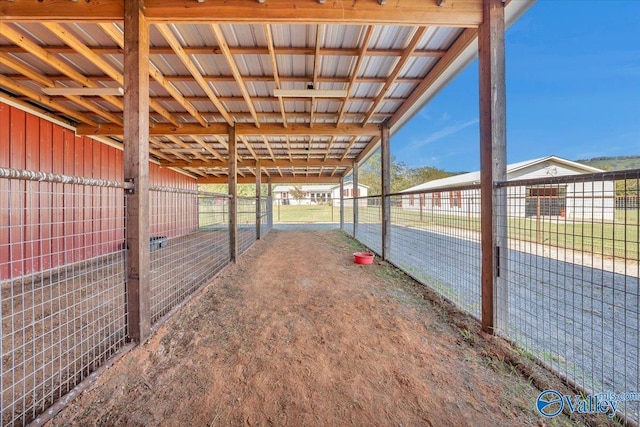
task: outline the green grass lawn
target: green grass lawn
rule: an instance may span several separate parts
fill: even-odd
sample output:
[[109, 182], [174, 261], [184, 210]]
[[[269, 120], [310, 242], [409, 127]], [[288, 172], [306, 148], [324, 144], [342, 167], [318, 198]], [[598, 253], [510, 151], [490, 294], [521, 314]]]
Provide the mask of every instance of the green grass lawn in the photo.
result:
[[340, 220], [340, 208], [332, 206], [328, 204], [314, 205], [273, 205], [273, 219], [274, 223], [329, 223], [333, 222], [338, 223]]
[[[617, 210], [614, 222], [580, 222], [558, 217], [536, 220], [536, 218], [510, 218], [508, 223], [509, 231], [509, 238], [543, 244], [551, 246], [611, 256], [622, 257], [633, 260], [640, 260], [639, 251], [640, 225], [638, 212], [634, 210]], [[426, 211], [421, 216], [419, 211], [405, 210], [400, 207], [392, 207], [392, 223], [396, 225], [411, 226], [443, 226], [480, 232], [480, 218], [473, 216], [437, 214]], [[339, 222], [339, 207], [334, 207], [328, 205], [294, 206], [274, 206], [274, 222], [296, 222], [301, 223], [324, 222]], [[359, 207], [359, 223], [381, 223], [381, 208], [377, 206]], [[353, 208], [346, 206], [344, 216], [347, 223], [353, 221]]]

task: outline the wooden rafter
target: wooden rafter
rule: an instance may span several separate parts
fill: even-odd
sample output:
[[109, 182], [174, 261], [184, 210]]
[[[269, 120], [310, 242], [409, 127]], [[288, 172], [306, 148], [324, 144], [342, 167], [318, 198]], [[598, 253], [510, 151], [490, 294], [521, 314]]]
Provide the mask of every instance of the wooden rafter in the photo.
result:
[[[17, 72], [40, 84], [45, 87], [55, 87], [55, 82], [44, 75], [36, 71], [22, 62], [15, 59], [11, 56], [4, 53], [0, 53], [0, 62], [5, 66], [12, 69]], [[111, 122], [121, 125], [124, 125], [121, 118], [88, 101], [83, 97], [72, 95], [67, 95], [64, 97], [48, 97], [49, 100], [57, 105], [58, 99], [66, 99], [73, 102], [78, 105]], [[37, 100], [32, 97], [26, 97], [31, 100]], [[35, 90], [32, 95], [36, 94]]]
[[443, 75], [456, 58], [476, 39], [478, 32], [476, 29], [467, 29], [458, 37], [445, 56], [440, 59], [421, 82], [413, 92], [394, 114], [389, 121], [389, 126], [394, 126], [415, 104], [433, 84], [439, 77]]
[[243, 144], [247, 149], [255, 160], [257, 160], [259, 158], [255, 152], [253, 148], [245, 136], [241, 135], [238, 135], [238, 137]]
[[399, 59], [380, 92], [374, 101], [365, 117], [363, 124], [369, 123], [369, 121], [384, 98], [387, 92], [394, 83], [404, 66], [410, 58], [427, 29], [426, 27], [418, 27], [403, 54]]
[[332, 135], [328, 143], [326, 151], [324, 155], [324, 160], [327, 160], [331, 151], [332, 146], [336, 139], [336, 138], [335, 134], [333, 137]]
[[[199, 112], [185, 98], [175, 87], [172, 83], [166, 80], [164, 76], [156, 66], [150, 61], [149, 68], [150, 76], [164, 88], [171, 96], [169, 99], [151, 98], [152, 105], [158, 105], [157, 103], [171, 99], [177, 102], [193, 117], [203, 126], [208, 126], [208, 124]], [[103, 30], [108, 35], [124, 50], [124, 36], [115, 23], [107, 24], [98, 24]]]
[[[60, 24], [48, 22], [43, 24], [50, 31], [79, 54], [105, 73], [122, 87], [124, 86], [124, 77], [122, 73], [101, 57], [93, 52], [83, 43], [63, 26]], [[169, 112], [156, 102], [150, 101], [150, 106], [168, 121], [178, 127], [179, 123]]]
[[[275, 89], [281, 89], [280, 77], [278, 71], [277, 63], [274, 51], [275, 51], [273, 39], [271, 31], [269, 24], [264, 24], [263, 27], [265, 33], [265, 37], [267, 42], [268, 52], [272, 68], [274, 81], [275, 85]], [[287, 123], [285, 107], [282, 97], [278, 97], [278, 101], [282, 119], [283, 126], [286, 128], [287, 127]]]
[[274, 162], [276, 158], [275, 157], [269, 141], [267, 137], [263, 135], [263, 137], [262, 135], [263, 141], [273, 161], [274, 159]]
[[218, 42], [219, 47], [229, 66], [232, 72], [232, 74], [236, 83], [240, 89], [241, 93], [254, 120], [255, 127], [260, 127], [260, 125], [254, 105], [245, 83], [236, 63], [230, 51], [225, 38], [218, 24], [211, 24], [211, 28]]
[[52, 100], [47, 96], [8, 78], [0, 74], [0, 85], [5, 87], [12, 91], [14, 91], [26, 96], [34, 101], [60, 112], [68, 116], [92, 126], [97, 126], [96, 122], [82, 114], [79, 113], [74, 110], [67, 107]]
[[355, 82], [358, 78], [360, 67], [367, 53], [368, 48], [373, 32], [373, 26], [367, 26], [366, 28], [364, 37], [361, 45], [359, 49], [359, 54], [357, 58], [356, 63], [352, 72], [348, 86], [347, 91], [347, 98], [344, 99], [341, 106], [336, 124], [338, 124], [342, 122], [346, 109], [346, 107], [350, 99], [350, 94], [352, 89]]
[[352, 137], [346, 149], [345, 150], [343, 155], [341, 159], [342, 160], [346, 159], [350, 151], [357, 141], [359, 137], [355, 136], [353, 137]]
[[195, 149], [181, 139], [180, 137], [172, 135], [167, 135], [166, 138], [170, 141], [182, 148], [187, 149], [195, 157], [200, 160], [206, 161], [207, 160], [205, 156], [203, 156], [199, 149]]
[[190, 135], [190, 137], [204, 149], [215, 157], [222, 161], [226, 161], [226, 160], [218, 151], [213, 149], [210, 145], [206, 143], [202, 137], [194, 135]]
[[[320, 64], [320, 51], [322, 44], [324, 29], [323, 25], [316, 25], [316, 31], [315, 50], [314, 55], [313, 78], [312, 83], [314, 88], [318, 87], [318, 80]], [[317, 99], [312, 97], [311, 102], [310, 111], [309, 126], [313, 128], [314, 120], [314, 116], [316, 107]]]
[[[85, 87], [102, 87], [79, 72], [74, 68], [39, 46], [31, 40], [8, 24], [0, 20], [0, 34], [14, 43], [21, 45], [24, 49], [37, 58], [65, 75], [75, 82], [80, 84]], [[124, 107], [123, 101], [115, 96], [103, 95], [102, 98], [122, 111]]]
[[172, 48], [183, 64], [189, 71], [195, 80], [224, 118], [229, 125], [233, 125], [233, 120], [210, 86], [204, 79], [197, 67], [186, 53], [180, 43], [167, 24], [157, 24], [156, 27], [167, 42]]

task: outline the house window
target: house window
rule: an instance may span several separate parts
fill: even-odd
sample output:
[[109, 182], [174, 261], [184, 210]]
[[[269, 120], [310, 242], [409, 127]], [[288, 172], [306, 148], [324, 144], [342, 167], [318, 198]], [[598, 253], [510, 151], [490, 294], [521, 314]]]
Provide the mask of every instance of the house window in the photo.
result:
[[450, 191], [449, 194], [450, 207], [453, 208], [461, 208], [462, 204], [461, 199], [461, 191], [459, 190], [457, 191]]
[[409, 204], [410, 206], [414, 206], [414, 195], [410, 195], [409, 198]]
[[432, 193], [432, 205], [435, 207], [441, 207], [441, 193], [439, 192], [435, 192], [437, 193]]

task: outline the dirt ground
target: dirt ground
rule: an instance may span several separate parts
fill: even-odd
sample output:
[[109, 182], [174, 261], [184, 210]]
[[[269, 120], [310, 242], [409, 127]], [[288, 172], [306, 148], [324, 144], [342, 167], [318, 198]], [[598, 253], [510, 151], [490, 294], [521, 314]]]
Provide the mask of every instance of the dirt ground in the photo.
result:
[[[49, 424], [56, 426], [118, 425], [297, 426], [334, 425], [401, 426], [446, 426], [545, 425], [533, 406], [540, 390], [533, 385], [564, 390], [549, 377], [533, 375], [540, 369], [523, 361], [499, 339], [481, 336], [477, 322], [454, 312], [448, 305], [383, 262], [370, 266], [354, 265], [352, 253], [359, 248], [339, 231], [273, 231], [255, 245], [158, 330], [146, 344], [129, 352], [103, 373], [95, 383]], [[549, 425], [580, 425], [583, 421], [559, 417]]]

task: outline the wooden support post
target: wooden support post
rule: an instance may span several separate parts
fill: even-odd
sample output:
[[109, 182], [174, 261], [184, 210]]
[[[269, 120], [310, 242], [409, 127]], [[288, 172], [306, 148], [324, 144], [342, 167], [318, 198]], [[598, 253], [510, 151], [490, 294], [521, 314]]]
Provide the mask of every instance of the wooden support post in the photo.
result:
[[353, 179], [352, 183], [353, 187], [352, 193], [353, 199], [352, 198], [353, 204], [353, 237], [355, 238], [357, 233], [358, 217], [359, 217], [358, 212], [358, 200], [356, 199], [358, 192], [357, 193], [358, 185], [358, 164], [355, 160], [353, 163]]
[[237, 235], [238, 230], [237, 223], [238, 204], [237, 199], [237, 147], [236, 130], [234, 126], [229, 126], [228, 133], [228, 150], [229, 154], [228, 179], [228, 191], [230, 196], [229, 205], [229, 226], [230, 258], [231, 262], [236, 263], [238, 254]]
[[506, 217], [507, 208], [504, 189], [497, 189], [495, 183], [506, 180], [506, 103], [505, 80], [505, 44], [504, 3], [500, 0], [483, 0], [483, 21], [479, 28], [479, 63], [481, 174], [481, 207], [482, 275], [481, 281], [482, 299], [482, 330], [487, 333], [493, 333], [498, 329], [506, 330], [508, 317], [508, 299], [506, 283], [507, 260]]
[[341, 178], [340, 181], [339, 193], [340, 213], [340, 229], [344, 231], [344, 178]]
[[268, 177], [267, 186], [267, 193], [268, 199], [267, 203], [268, 215], [268, 226], [269, 230], [271, 230], [273, 226], [273, 199], [272, 186], [271, 179], [272, 178]]
[[390, 196], [391, 190], [390, 177], [390, 130], [386, 121], [381, 127], [381, 166], [382, 196], [382, 259], [387, 260], [390, 254], [391, 216]]
[[261, 171], [260, 162], [259, 158], [256, 162], [256, 239], [259, 240], [261, 239], [261, 219], [262, 215], [261, 208]]
[[134, 183], [133, 193], [127, 196], [126, 211], [126, 238], [128, 250], [127, 254], [126, 309], [128, 339], [140, 344], [146, 340], [150, 333], [150, 300], [149, 281], [150, 275], [149, 208], [149, 158], [148, 143], [149, 121], [149, 28], [143, 13], [144, 0], [125, 1], [124, 37], [124, 179]]

